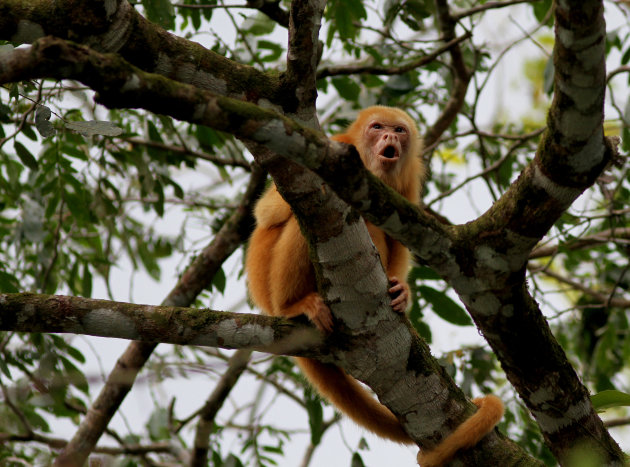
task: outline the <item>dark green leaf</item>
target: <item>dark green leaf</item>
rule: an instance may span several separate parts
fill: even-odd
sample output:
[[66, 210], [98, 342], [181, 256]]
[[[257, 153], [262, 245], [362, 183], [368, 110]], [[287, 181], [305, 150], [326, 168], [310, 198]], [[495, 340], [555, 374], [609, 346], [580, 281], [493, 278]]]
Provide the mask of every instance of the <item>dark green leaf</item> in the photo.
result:
[[0, 271], [0, 292], [5, 293], [19, 293], [19, 281], [13, 275], [3, 271]]
[[281, 57], [284, 52], [284, 48], [280, 45], [266, 40], [259, 40], [257, 44], [259, 50], [268, 50], [271, 52], [266, 55], [261, 55], [260, 59], [264, 62], [272, 62], [277, 60]]
[[169, 0], [142, 0], [142, 4], [146, 12], [147, 18], [151, 21], [161, 26], [166, 29], [174, 29], [175, 25], [175, 19], [173, 7]]
[[354, 452], [351, 461], [351, 467], [365, 467], [365, 465], [362, 459], [362, 458], [358, 452]]
[[444, 320], [458, 326], [470, 326], [473, 324], [467, 313], [455, 302], [443, 292], [437, 290], [427, 286], [419, 286], [418, 290], [420, 294], [427, 302], [431, 304], [433, 311]]
[[81, 286], [82, 292], [82, 296], [87, 297], [91, 297], [92, 291], [92, 275], [89, 264], [86, 262], [84, 262], [83, 267], [82, 282]]
[[591, 400], [594, 408], [599, 411], [614, 407], [630, 406], [630, 394], [615, 390], [605, 390], [591, 396]]
[[309, 389], [305, 389], [305, 403], [309, 419], [309, 424], [311, 432], [311, 442], [313, 446], [317, 446], [321, 441], [323, 433], [323, 412], [322, 403], [318, 396]]
[[212, 280], [212, 285], [216, 290], [222, 294], [224, 293], [226, 285], [226, 281], [227, 281], [225, 274], [222, 268], [219, 268], [215, 274]]
[[55, 131], [54, 127], [50, 121], [49, 121], [52, 114], [50, 108], [42, 105], [38, 105], [36, 110], [35, 119], [35, 124], [38, 131], [43, 137], [48, 137], [54, 135], [56, 131]]
[[434, 270], [427, 266], [418, 266], [412, 268], [410, 272], [409, 279], [410, 277], [410, 282], [414, 282], [418, 280], [422, 281], [423, 280], [440, 280], [441, 278]]
[[531, 4], [536, 18], [539, 22], [544, 20], [548, 13], [552, 5], [552, 0], [544, 0], [542, 1], [538, 1]]
[[357, 101], [360, 93], [360, 87], [352, 78], [345, 76], [338, 77], [332, 78], [332, 83], [335, 88], [338, 92], [340, 96], [344, 99], [351, 101]]
[[14, 147], [17, 155], [23, 164], [32, 170], [38, 170], [38, 164], [35, 158], [21, 142], [15, 141], [14, 143]]

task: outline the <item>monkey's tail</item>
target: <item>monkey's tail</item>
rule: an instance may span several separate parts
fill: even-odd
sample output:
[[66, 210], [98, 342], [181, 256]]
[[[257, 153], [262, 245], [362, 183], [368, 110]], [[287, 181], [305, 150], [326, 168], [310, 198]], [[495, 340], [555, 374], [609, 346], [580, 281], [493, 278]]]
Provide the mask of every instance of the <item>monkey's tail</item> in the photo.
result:
[[[379, 402], [354, 379], [337, 366], [306, 358], [296, 358], [297, 363], [318, 392], [358, 424], [366, 428], [381, 437], [405, 444], [414, 444], [413, 440], [403, 429], [401, 424], [391, 411]], [[470, 448], [479, 442], [485, 435], [489, 433], [503, 416], [504, 406], [500, 399], [492, 394], [472, 400], [479, 409], [436, 447], [431, 450], [418, 452], [418, 463], [423, 467], [438, 467], [447, 463], [459, 449]]]
[[411, 438], [403, 429], [399, 421], [391, 411], [379, 402], [353, 378], [346, 374], [343, 370], [336, 366], [319, 362], [315, 360], [306, 358], [295, 358], [298, 364], [308, 379], [322, 396], [328, 400], [358, 424], [366, 428], [381, 437], [405, 444], [413, 444], [414, 442]]
[[419, 465], [423, 467], [436, 467], [441, 466], [448, 462], [455, 454], [457, 450], [471, 447], [478, 443], [484, 436], [490, 432], [502, 417], [504, 412], [504, 407], [502, 401], [497, 397], [493, 395], [487, 395], [487, 396], [474, 399], [473, 402], [479, 408], [477, 412], [457, 427], [458, 428], [432, 450], [425, 452], [419, 452], [417, 458]]

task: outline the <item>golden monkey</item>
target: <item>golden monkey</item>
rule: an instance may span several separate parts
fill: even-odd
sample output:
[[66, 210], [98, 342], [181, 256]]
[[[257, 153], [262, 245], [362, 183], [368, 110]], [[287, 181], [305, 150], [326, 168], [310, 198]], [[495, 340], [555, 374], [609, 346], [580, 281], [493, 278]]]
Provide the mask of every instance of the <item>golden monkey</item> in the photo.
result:
[[[289, 207], [273, 185], [257, 203], [255, 210], [257, 225], [250, 240], [246, 261], [249, 290], [252, 300], [268, 315], [289, 318], [304, 314], [323, 332], [332, 330], [332, 314], [317, 291], [313, 268], [308, 255], [308, 246]], [[413, 203], [418, 205], [421, 185], [425, 172], [421, 157], [421, 143], [415, 123], [411, 117], [402, 110], [381, 106], [374, 106], [363, 110], [343, 134], [332, 136], [333, 140], [354, 145], [366, 167], [374, 174]], [[408, 444], [414, 443], [392, 412], [374, 398], [355, 380], [338, 367], [306, 358], [296, 358], [297, 363], [318, 392], [357, 423], [380, 436], [398, 442]], [[459, 448], [471, 447], [490, 431], [502, 416], [503, 406], [500, 400], [493, 396], [474, 400], [480, 410], [433, 450], [418, 455], [418, 461], [423, 467], [443, 465]], [[366, 222], [372, 240], [378, 250], [390, 283], [391, 306], [395, 311], [405, 312], [409, 301], [409, 288], [406, 282], [411, 255], [404, 246], [371, 223]]]

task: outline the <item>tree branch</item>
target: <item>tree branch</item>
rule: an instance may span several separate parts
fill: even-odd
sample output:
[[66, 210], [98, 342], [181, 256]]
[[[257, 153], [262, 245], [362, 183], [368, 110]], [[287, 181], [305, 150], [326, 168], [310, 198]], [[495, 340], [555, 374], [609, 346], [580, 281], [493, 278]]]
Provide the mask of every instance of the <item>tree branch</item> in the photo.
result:
[[333, 76], [359, 74], [365, 73], [379, 75], [395, 75], [402, 74], [415, 69], [420, 68], [432, 62], [438, 57], [444, 53], [472, 36], [468, 31], [463, 35], [453, 38], [432, 52], [400, 66], [395, 66], [353, 65], [328, 66], [317, 70], [317, 79]]
[[[451, 87], [451, 94], [442, 111], [431, 127], [427, 129], [423, 138], [425, 146], [430, 147], [438, 140], [455, 119], [457, 115], [464, 103], [467, 90], [472, 74], [468, 69], [464, 61], [462, 52], [460, 47], [457, 44], [450, 48], [451, 64], [453, 76], [453, 83]], [[443, 39], [447, 41], [452, 41], [455, 37], [455, 31], [456, 21], [451, 15], [448, 4], [446, 0], [435, 0], [438, 17], [439, 27], [442, 32]]]
[[285, 112], [289, 113], [312, 128], [319, 128], [316, 112], [316, 106], [317, 90], [315, 77], [322, 46], [319, 42], [319, 32], [321, 25], [321, 19], [326, 2], [321, 0], [293, 0], [291, 4], [289, 27], [289, 45], [287, 53], [287, 71], [282, 79], [283, 87], [292, 91], [297, 97], [297, 108], [284, 108]]
[[[608, 229], [578, 238], [566, 244], [563, 244], [562, 247], [572, 251], [575, 250], [587, 248], [591, 246], [613, 242], [619, 239], [626, 240], [630, 238], [630, 228], [615, 228], [613, 229]], [[552, 256], [558, 253], [559, 245], [548, 245], [537, 247], [531, 251], [529, 259], [536, 259], [544, 257]]]
[[[252, 213], [252, 207], [264, 187], [265, 173], [258, 168], [254, 167], [248, 187], [239, 206], [210, 243], [186, 270], [175, 287], [162, 303], [166, 306], [189, 306], [203, 289], [207, 287], [221, 265], [231, 254], [250, 234], [254, 224]], [[74, 436], [56, 460], [56, 465], [79, 465], [85, 461], [132, 386], [137, 375], [148, 359], [156, 346], [154, 342], [140, 342], [136, 341], [131, 343], [117, 362], [115, 367], [109, 375], [105, 385], [92, 405]]]
[[[67, 333], [126, 339], [151, 343], [168, 343], [182, 345], [194, 345], [232, 349], [249, 349], [276, 354], [304, 356], [316, 356], [324, 354], [322, 335], [310, 325], [284, 319], [255, 314], [235, 313], [181, 307], [141, 305], [85, 298], [27, 293], [0, 294], [0, 331]], [[122, 376], [124, 381], [135, 378], [134, 372], [128, 372]]]
[[213, 428], [216, 415], [239, 378], [242, 373], [246, 368], [252, 352], [248, 349], [241, 349], [235, 353], [228, 362], [228, 368], [216, 385], [212, 393], [204, 405], [200, 412], [194, 440], [194, 445], [192, 457], [190, 464], [191, 467], [204, 467], [208, 465], [208, 460], [209, 438]]
[[0, 39], [21, 43], [29, 43], [48, 35], [84, 44], [98, 52], [114, 52], [144, 71], [159, 74], [176, 81], [193, 85], [239, 99], [257, 102], [261, 99], [277, 102], [287, 99], [280, 87], [278, 78], [260, 71], [253, 67], [237, 63], [204, 47], [197, 43], [174, 35], [142, 17], [126, 0], [116, 0], [108, 3], [80, 0], [73, 2], [51, 2], [47, 0], [34, 0], [27, 2], [10, 0], [0, 4]]

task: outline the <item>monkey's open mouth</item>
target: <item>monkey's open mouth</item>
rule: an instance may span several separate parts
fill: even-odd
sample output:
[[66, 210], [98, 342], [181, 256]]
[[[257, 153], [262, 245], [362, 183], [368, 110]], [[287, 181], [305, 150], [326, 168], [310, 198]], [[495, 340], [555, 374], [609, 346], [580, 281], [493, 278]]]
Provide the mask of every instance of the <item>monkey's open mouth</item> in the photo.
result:
[[388, 159], [397, 159], [398, 155], [397, 151], [395, 147], [390, 145], [390, 146], [385, 147], [385, 148], [382, 153], [381, 156]]

